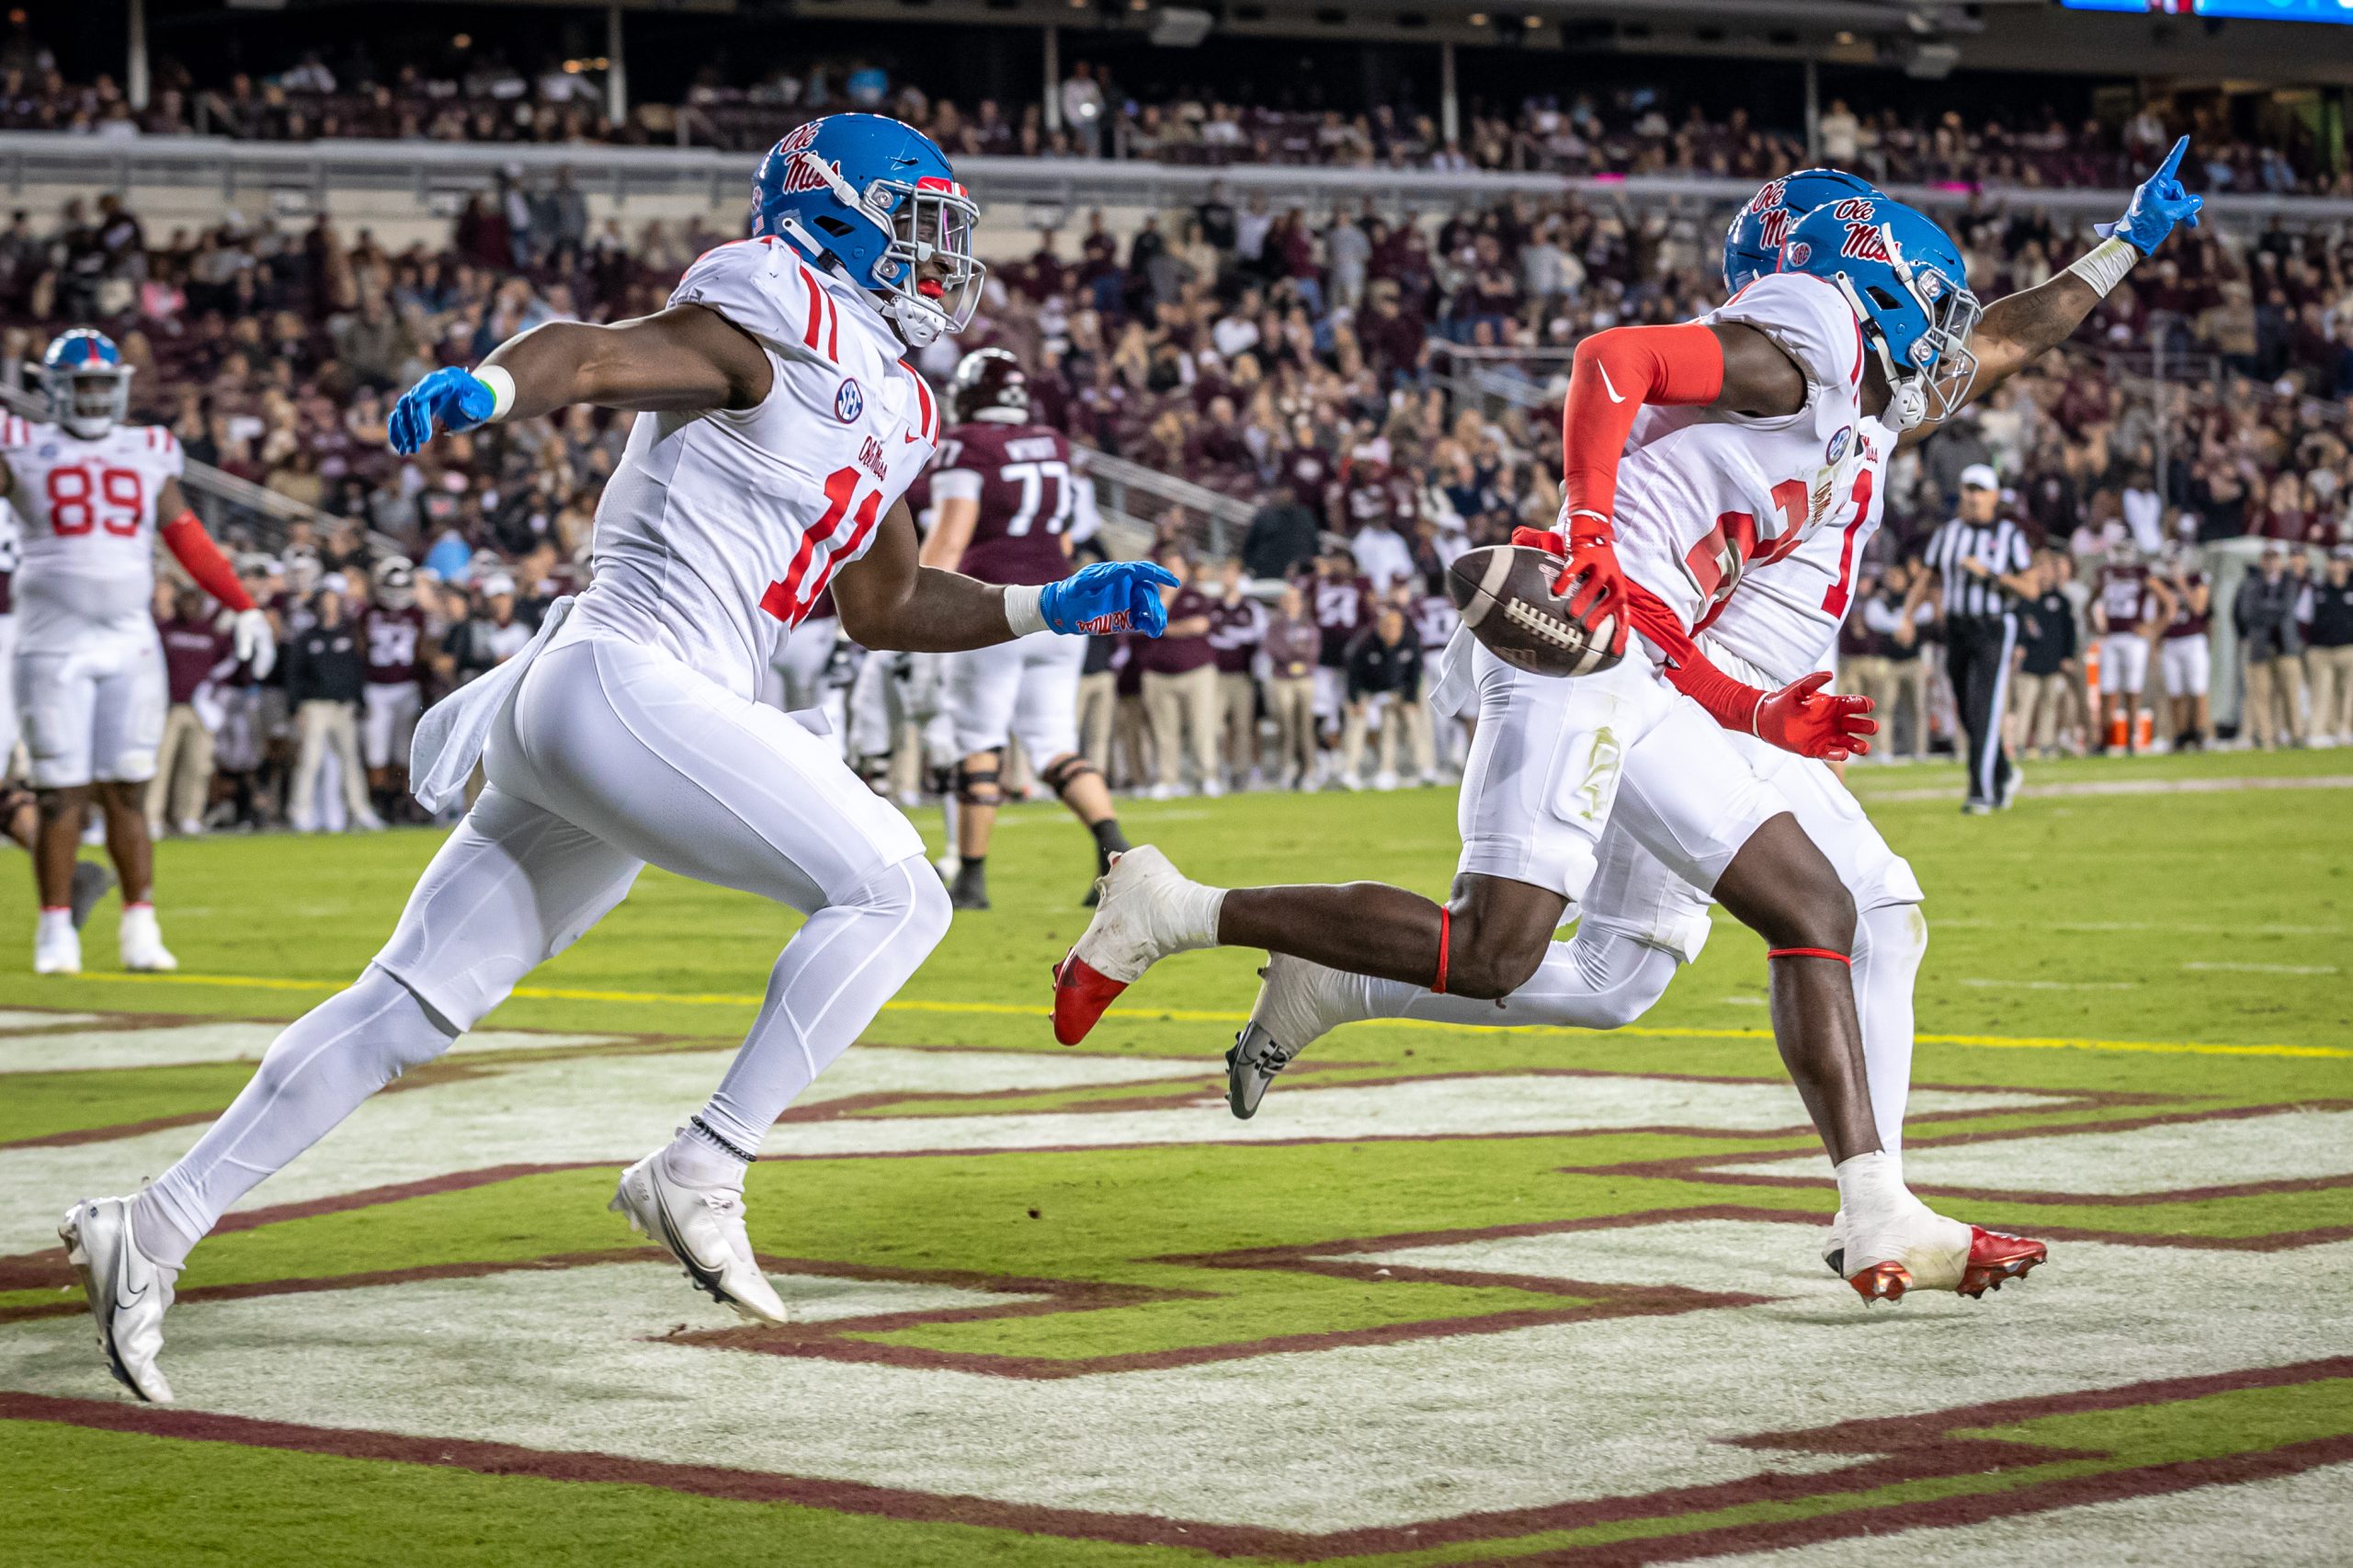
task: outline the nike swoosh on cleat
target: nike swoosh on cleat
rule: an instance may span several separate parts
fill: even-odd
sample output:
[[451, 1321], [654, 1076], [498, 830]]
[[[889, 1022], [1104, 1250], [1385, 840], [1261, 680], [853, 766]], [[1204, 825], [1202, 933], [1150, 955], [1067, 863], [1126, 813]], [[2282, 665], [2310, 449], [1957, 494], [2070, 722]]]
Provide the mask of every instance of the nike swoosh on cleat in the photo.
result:
[[1605, 389], [1612, 403], [1622, 403], [1627, 400], [1618, 392], [1610, 380], [1607, 368], [1597, 361], [1597, 368], [1604, 383]]

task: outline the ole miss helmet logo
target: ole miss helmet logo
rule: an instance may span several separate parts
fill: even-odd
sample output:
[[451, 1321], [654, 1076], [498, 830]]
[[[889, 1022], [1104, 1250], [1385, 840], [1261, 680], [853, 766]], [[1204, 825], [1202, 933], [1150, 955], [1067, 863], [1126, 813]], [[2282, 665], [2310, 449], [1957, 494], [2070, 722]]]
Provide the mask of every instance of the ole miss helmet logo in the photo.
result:
[[1846, 225], [1846, 237], [1841, 246], [1841, 255], [1846, 257], [1884, 263], [1892, 261], [1881, 231], [1868, 222], [1847, 222]]
[[844, 380], [837, 390], [835, 407], [837, 419], [846, 425], [855, 423], [863, 413], [863, 392], [855, 378]]
[[1785, 255], [1786, 264], [1791, 267], [1802, 267], [1811, 259], [1811, 246], [1807, 242], [1799, 241], [1789, 244]]

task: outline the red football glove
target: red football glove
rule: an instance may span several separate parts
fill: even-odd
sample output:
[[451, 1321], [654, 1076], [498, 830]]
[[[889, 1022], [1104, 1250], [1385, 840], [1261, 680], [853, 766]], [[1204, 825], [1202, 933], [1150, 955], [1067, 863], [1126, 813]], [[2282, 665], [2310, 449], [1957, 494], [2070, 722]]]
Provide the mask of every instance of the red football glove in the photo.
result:
[[1777, 691], [1765, 695], [1754, 710], [1752, 731], [1770, 744], [1809, 757], [1839, 762], [1870, 752], [1869, 737], [1880, 727], [1868, 716], [1874, 705], [1867, 696], [1824, 692], [1832, 677], [1826, 671], [1817, 671]]
[[1608, 521], [1591, 513], [1573, 514], [1569, 534], [1524, 528], [1514, 529], [1513, 544], [1535, 548], [1563, 557], [1567, 564], [1552, 587], [1555, 596], [1567, 596], [1566, 612], [1590, 633], [1605, 619], [1614, 619], [1608, 652], [1622, 656], [1631, 631], [1632, 587], [1614, 554], [1614, 539]]

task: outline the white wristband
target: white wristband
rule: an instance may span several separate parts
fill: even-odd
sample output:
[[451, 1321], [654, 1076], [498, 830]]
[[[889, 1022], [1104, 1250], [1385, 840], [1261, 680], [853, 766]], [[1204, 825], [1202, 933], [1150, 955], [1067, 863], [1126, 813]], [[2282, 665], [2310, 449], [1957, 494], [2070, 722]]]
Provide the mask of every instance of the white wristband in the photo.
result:
[[503, 367], [485, 365], [476, 368], [472, 372], [476, 380], [489, 389], [493, 396], [493, 409], [484, 423], [498, 422], [510, 412], [516, 401], [517, 390], [513, 376]]
[[2139, 250], [2128, 242], [2112, 237], [2103, 241], [2064, 269], [2086, 280], [2104, 300], [2142, 258]]
[[1014, 585], [1004, 588], [1003, 603], [1007, 627], [1017, 638], [1050, 629], [1040, 610], [1044, 585]]

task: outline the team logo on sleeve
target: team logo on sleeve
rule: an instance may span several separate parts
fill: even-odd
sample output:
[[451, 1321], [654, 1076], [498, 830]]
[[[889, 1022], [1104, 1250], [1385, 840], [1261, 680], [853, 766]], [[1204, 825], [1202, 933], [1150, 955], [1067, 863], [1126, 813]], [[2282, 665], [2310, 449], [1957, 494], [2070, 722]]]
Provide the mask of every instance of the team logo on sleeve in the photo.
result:
[[864, 406], [864, 395], [858, 381], [853, 378], [845, 378], [837, 390], [835, 405], [837, 419], [846, 425], [855, 423], [862, 414]]

